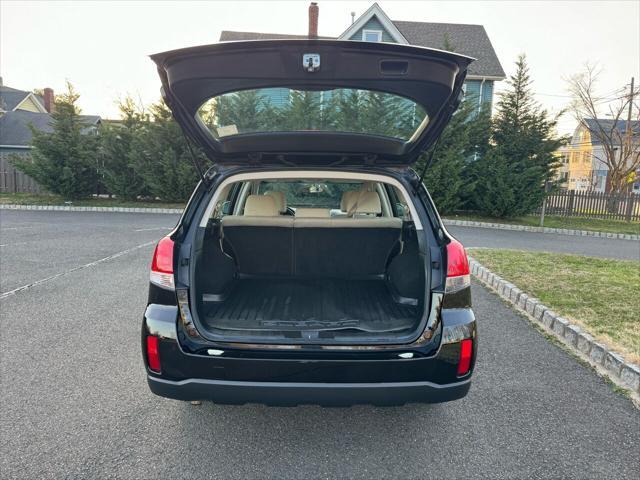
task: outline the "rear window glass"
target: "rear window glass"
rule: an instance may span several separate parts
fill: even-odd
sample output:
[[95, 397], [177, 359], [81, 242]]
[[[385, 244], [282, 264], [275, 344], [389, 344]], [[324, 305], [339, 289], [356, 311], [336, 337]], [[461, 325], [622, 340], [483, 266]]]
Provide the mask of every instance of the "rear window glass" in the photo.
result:
[[241, 134], [248, 134], [264, 132], [286, 132], [315, 131], [361, 133], [391, 137], [407, 141], [418, 131], [425, 127], [428, 120], [426, 112], [421, 106], [410, 100], [393, 94], [365, 90], [342, 88], [319, 91], [308, 91], [285, 88], [266, 88], [227, 93], [210, 99], [201, 106], [197, 114], [215, 137], [220, 138]]
[[300, 180], [298, 181], [283, 181], [261, 182], [259, 188], [259, 194], [263, 194], [269, 191], [279, 191], [285, 194], [287, 205], [294, 208], [299, 207], [336, 209], [340, 209], [341, 201], [343, 193], [347, 191], [360, 191], [363, 183], [326, 181], [318, 180]]

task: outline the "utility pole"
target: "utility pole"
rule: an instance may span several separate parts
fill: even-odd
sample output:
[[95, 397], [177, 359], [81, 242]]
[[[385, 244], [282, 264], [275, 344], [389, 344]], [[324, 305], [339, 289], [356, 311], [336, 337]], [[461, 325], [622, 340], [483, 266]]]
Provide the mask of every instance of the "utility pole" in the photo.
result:
[[[632, 125], [631, 121], [632, 121], [633, 106], [634, 94], [634, 77], [631, 78], [629, 99], [628, 114], [627, 122], [625, 132], [625, 142], [627, 141], [629, 142], [629, 146], [631, 149], [633, 133]], [[621, 145], [620, 158], [622, 161], [622, 152], [625, 146]]]
[[632, 115], [633, 106], [634, 88], [634, 77], [631, 78], [630, 91], [629, 106], [628, 110], [627, 127], [627, 132], [628, 134], [631, 129], [631, 125]]

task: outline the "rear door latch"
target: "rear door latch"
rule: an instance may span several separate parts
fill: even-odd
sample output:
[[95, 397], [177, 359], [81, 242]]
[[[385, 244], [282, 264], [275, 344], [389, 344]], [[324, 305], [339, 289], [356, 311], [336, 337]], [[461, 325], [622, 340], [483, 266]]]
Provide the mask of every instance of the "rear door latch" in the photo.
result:
[[312, 53], [303, 54], [303, 67], [307, 72], [312, 73], [318, 71], [320, 68], [320, 54]]

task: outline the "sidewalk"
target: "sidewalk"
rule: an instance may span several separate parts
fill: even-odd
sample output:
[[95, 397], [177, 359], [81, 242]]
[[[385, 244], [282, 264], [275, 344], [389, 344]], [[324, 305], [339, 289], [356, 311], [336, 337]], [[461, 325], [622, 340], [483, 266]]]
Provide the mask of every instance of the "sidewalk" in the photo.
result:
[[444, 225], [471, 227], [532, 232], [579, 236], [590, 236], [604, 238], [611, 238], [629, 240], [640, 240], [640, 235], [620, 233], [605, 232], [585, 230], [576, 230], [556, 228], [540, 227], [510, 224], [484, 222], [464, 220], [456, 220], [443, 218]]
[[98, 207], [78, 206], [56, 205], [28, 205], [6, 204], [0, 204], [0, 210], [28, 210], [51, 211], [89, 212], [107, 212], [130, 213], [147, 213], [170, 214], [181, 214], [184, 209], [144, 207]]

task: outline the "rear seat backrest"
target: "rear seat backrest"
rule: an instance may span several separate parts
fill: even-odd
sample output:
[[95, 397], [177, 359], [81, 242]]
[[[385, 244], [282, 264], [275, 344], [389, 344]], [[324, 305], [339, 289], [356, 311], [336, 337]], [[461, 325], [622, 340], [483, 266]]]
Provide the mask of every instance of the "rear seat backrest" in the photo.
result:
[[279, 212], [277, 207], [276, 200], [271, 196], [249, 195], [245, 201], [244, 216], [277, 216]]
[[345, 212], [349, 212], [349, 211], [355, 202], [355, 199], [360, 192], [358, 191], [346, 191], [342, 194], [340, 206], [341, 211]]
[[358, 195], [354, 197], [351, 207], [348, 211], [349, 215], [372, 215], [376, 216], [382, 213], [380, 198], [377, 192], [369, 191], [356, 192]]
[[329, 209], [317, 208], [296, 208], [295, 213], [295, 218], [328, 218], [331, 216], [331, 212]]
[[355, 217], [318, 218], [296, 218], [294, 225], [294, 266], [296, 275], [305, 276], [344, 277], [360, 277], [384, 274], [390, 255], [398, 246], [402, 230], [402, 220], [394, 217], [376, 217], [381, 211], [380, 199], [377, 192], [354, 192], [359, 195], [360, 201], [351, 205], [351, 209], [357, 213]]
[[286, 213], [287, 209], [286, 197], [284, 192], [278, 191], [268, 191], [263, 194], [269, 196], [273, 198], [276, 204], [277, 210], [280, 213]]
[[293, 216], [280, 216], [273, 197], [266, 195], [249, 195], [245, 203], [244, 215], [231, 215], [223, 217], [221, 221], [222, 233], [225, 243], [225, 248], [230, 247], [240, 273], [250, 275], [291, 275], [293, 271], [292, 247], [293, 243]]
[[[358, 213], [354, 218], [327, 218], [328, 210], [319, 209], [297, 209], [297, 214], [302, 210], [302, 217], [282, 216], [278, 214], [273, 199], [266, 195], [252, 195], [248, 197], [245, 206], [245, 216], [223, 216], [221, 223], [226, 248], [231, 250], [241, 275], [269, 275], [326, 277], [360, 277], [384, 274], [390, 255], [397, 249], [402, 229], [402, 220], [394, 217], [374, 217], [380, 210], [380, 201], [377, 192], [353, 192], [361, 195], [357, 206], [352, 205]], [[323, 217], [305, 217], [305, 210], [322, 210]]]

